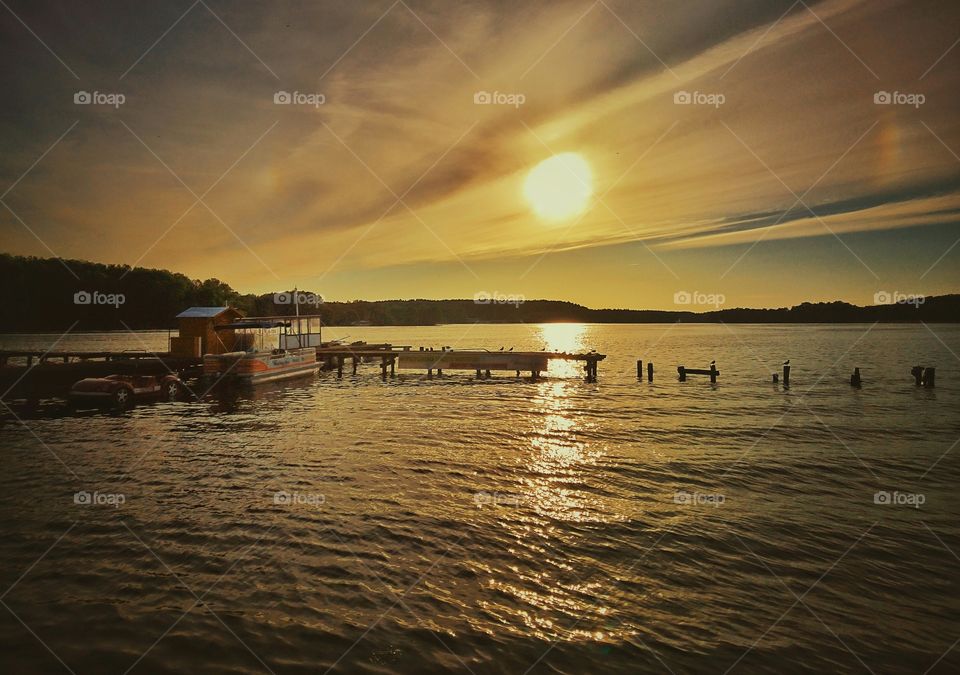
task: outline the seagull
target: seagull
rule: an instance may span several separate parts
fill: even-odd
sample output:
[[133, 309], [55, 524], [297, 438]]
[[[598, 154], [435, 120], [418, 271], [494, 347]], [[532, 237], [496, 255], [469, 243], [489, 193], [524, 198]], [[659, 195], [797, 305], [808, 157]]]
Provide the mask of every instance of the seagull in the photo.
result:
[[515, 347], [512, 347], [508, 350], [506, 351], [510, 351], [512, 352], [514, 348]]
[[715, 360], [712, 360], [710, 363], [711, 366], [715, 365]]
[[502, 345], [501, 348], [498, 350], [502, 352], [503, 350], [504, 352], [504, 348]]
[[790, 359], [786, 359], [788, 360], [784, 361], [783, 365], [789, 365], [790, 363]]

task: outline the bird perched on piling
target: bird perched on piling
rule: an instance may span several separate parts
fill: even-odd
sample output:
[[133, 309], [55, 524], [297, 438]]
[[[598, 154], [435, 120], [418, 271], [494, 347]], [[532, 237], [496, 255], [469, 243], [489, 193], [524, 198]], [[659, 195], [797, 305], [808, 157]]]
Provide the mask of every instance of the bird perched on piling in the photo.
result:
[[783, 365], [790, 365], [790, 359], [787, 359], [787, 360], [783, 362]]
[[711, 366], [715, 365], [716, 361], [714, 360], [713, 359], [710, 363]]

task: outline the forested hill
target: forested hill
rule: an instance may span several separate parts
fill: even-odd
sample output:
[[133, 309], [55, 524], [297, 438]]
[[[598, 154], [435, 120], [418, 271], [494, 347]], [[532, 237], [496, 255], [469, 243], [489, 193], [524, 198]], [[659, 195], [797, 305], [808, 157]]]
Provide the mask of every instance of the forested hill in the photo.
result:
[[[170, 271], [101, 264], [82, 261], [0, 255], [0, 275], [3, 297], [0, 307], [0, 332], [65, 331], [76, 322], [73, 330], [113, 330], [176, 327], [175, 315], [187, 307], [233, 305], [248, 315], [289, 315], [295, 311], [287, 296], [240, 294], [220, 279], [196, 280]], [[916, 302], [860, 307], [843, 302], [805, 303], [791, 308], [769, 309], [727, 309], [705, 312], [609, 309], [591, 309], [570, 302], [543, 300], [512, 302], [510, 298], [490, 298], [487, 302], [471, 300], [409, 300], [330, 302], [301, 306], [301, 313], [321, 313], [326, 325], [347, 325], [363, 321], [375, 325], [418, 325], [484, 322], [586, 322], [611, 323], [712, 322], [744, 323], [891, 322], [960, 322], [960, 295], [919, 298]], [[317, 297], [303, 290], [306, 301]]]

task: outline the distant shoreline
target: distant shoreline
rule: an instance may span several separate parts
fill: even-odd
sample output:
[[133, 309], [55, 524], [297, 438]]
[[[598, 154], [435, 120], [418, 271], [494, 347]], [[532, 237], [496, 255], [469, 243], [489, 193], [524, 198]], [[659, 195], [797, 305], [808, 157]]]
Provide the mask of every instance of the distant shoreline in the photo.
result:
[[430, 300], [426, 299], [325, 302], [321, 294], [304, 289], [277, 289], [276, 293], [242, 294], [218, 279], [196, 280], [170, 271], [51, 258], [30, 258], [0, 254], [0, 277], [5, 280], [0, 303], [0, 332], [12, 334], [56, 332], [99, 332], [117, 330], [160, 330], [176, 328], [176, 315], [191, 306], [210, 307], [234, 306], [247, 316], [293, 316], [297, 310], [292, 298], [299, 298], [300, 314], [318, 314], [325, 325], [358, 328], [381, 326], [414, 326], [524, 323], [663, 324], [787, 324], [960, 323], [960, 295], [922, 296], [877, 292], [878, 301], [892, 303], [860, 307], [843, 301], [808, 303], [775, 309], [721, 308], [723, 296], [676, 292], [677, 310], [593, 309], [568, 301], [530, 299], [480, 292], [472, 299]]

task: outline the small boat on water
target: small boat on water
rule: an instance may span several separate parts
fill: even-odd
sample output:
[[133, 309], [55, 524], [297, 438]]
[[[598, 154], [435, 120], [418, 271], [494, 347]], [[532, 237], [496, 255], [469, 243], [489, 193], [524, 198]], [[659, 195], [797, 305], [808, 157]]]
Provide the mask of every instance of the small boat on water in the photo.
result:
[[319, 334], [301, 330], [305, 317], [252, 317], [215, 326], [216, 332], [232, 336], [233, 351], [203, 355], [203, 374], [208, 380], [252, 384], [273, 381], [316, 373], [320, 366], [317, 360], [316, 345], [320, 345]]

